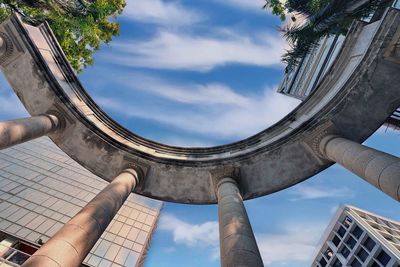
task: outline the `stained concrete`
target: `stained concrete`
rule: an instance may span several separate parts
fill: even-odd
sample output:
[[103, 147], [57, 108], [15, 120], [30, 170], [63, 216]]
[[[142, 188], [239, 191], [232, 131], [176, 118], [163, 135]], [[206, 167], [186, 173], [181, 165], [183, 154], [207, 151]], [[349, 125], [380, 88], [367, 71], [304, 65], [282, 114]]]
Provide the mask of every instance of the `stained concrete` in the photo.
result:
[[[400, 189], [400, 158], [376, 150], [339, 136], [332, 135], [328, 135], [321, 140], [320, 149], [322, 154], [324, 154], [329, 159], [338, 163], [347, 169], [353, 172], [380, 190], [384, 192], [396, 200], [400, 201], [399, 191]], [[345, 157], [346, 153], [349, 153], [354, 150], [353, 158]]]
[[13, 146], [51, 133], [56, 131], [61, 127], [61, 123], [57, 116], [53, 115], [42, 115], [38, 116], [34, 116], [29, 118], [6, 121], [0, 122], [0, 149], [4, 149]]
[[[65, 118], [65, 129], [50, 135], [51, 139], [65, 152], [83, 166], [105, 180], [110, 181], [131, 162], [141, 166], [146, 175], [142, 183], [135, 188], [135, 192], [152, 198], [181, 203], [216, 203], [217, 199], [209, 172], [221, 166], [241, 167], [241, 191], [244, 200], [269, 194], [283, 189], [305, 180], [331, 165], [332, 161], [321, 156], [318, 147], [320, 139], [327, 134], [335, 133], [355, 142], [360, 143], [370, 136], [400, 104], [400, 65], [397, 53], [391, 53], [398, 41], [399, 10], [390, 9], [381, 20], [371, 24], [360, 22], [354, 23], [347, 36], [342, 50], [317, 90], [295, 110], [275, 125], [247, 139], [227, 145], [209, 148], [181, 148], [156, 143], [130, 132], [106, 115], [88, 95], [69, 65], [50, 30], [46, 25], [35, 27], [24, 24], [15, 16], [0, 25], [0, 36], [6, 40], [8, 49], [0, 59], [0, 66], [14, 90], [31, 115], [40, 115], [54, 109]], [[350, 152], [343, 152], [343, 157]]]

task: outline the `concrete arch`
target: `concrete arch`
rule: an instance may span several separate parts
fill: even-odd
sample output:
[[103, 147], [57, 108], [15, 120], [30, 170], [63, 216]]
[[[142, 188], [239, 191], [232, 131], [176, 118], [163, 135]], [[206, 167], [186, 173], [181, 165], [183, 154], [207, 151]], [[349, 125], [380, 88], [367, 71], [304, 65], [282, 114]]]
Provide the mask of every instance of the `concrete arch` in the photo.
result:
[[60, 114], [65, 121], [64, 130], [50, 135], [51, 139], [65, 152], [82, 165], [108, 182], [125, 168], [133, 164], [140, 167], [146, 177], [135, 189], [136, 193], [167, 201], [202, 204], [213, 203], [217, 201], [210, 171], [228, 166], [240, 168], [240, 188], [244, 199], [250, 199], [278, 191], [303, 181], [330, 166], [332, 162], [320, 155], [319, 144], [322, 138], [328, 134], [338, 134], [356, 142], [362, 142], [375, 131], [400, 104], [400, 60], [398, 51], [400, 16], [400, 10], [389, 9], [380, 21], [370, 24], [355, 22], [349, 32], [342, 50], [318, 89], [310, 97], [291, 113], [273, 126], [253, 136], [236, 143], [209, 148], [182, 148], [160, 144], [133, 134], [106, 115], [86, 92], [71, 68], [50, 29], [46, 24], [35, 27], [23, 23], [18, 17], [14, 16], [0, 26], [0, 36], [5, 36], [13, 50], [2, 57], [0, 64], [7, 79], [31, 115], [54, 113]]

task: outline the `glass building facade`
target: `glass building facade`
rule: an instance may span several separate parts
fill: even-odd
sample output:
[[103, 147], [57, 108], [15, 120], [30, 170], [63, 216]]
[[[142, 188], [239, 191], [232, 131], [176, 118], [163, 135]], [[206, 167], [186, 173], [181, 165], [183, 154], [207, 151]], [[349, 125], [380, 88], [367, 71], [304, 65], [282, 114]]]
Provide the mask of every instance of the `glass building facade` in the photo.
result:
[[[91, 173], [78, 164], [58, 148], [47, 138], [41, 138], [11, 148], [0, 151], [0, 266], [7, 266], [6, 262], [14, 264], [20, 264], [36, 250], [38, 246], [45, 242], [54, 234], [108, 184], [108, 183]], [[84, 266], [142, 266], [146, 255], [152, 233], [155, 229], [159, 214], [162, 207], [162, 202], [150, 199], [131, 193], [126, 201], [84, 261]]]
[[348, 206], [344, 206], [339, 209], [325, 232], [311, 267], [331, 267], [344, 266], [359, 267], [363, 266], [368, 267], [400, 267], [400, 223], [388, 219], [354, 207]]

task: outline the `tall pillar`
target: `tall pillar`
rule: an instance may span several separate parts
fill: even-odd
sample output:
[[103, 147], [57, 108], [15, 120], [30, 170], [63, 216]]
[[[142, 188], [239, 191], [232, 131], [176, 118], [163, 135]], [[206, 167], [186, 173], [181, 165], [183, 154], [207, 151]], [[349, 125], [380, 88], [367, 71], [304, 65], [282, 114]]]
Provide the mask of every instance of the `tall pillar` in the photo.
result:
[[127, 169], [122, 172], [78, 213], [22, 265], [24, 267], [39, 267], [43, 266], [50, 267], [79, 267], [87, 255], [100, 237], [139, 181], [139, 173], [133, 169]]
[[55, 131], [61, 127], [61, 123], [59, 118], [57, 116], [49, 114], [34, 116], [29, 118], [19, 119], [10, 121], [6, 121], [0, 122], [0, 149], [4, 149], [11, 146], [15, 145], [37, 138], [51, 133]]
[[219, 224], [221, 267], [246, 266], [254, 267], [263, 266], [262, 260], [248, 216], [244, 206], [238, 184], [232, 175], [219, 177], [216, 182], [216, 189], [218, 202]]
[[322, 155], [331, 160], [338, 163], [344, 167], [362, 178], [379, 189], [400, 202], [400, 158], [394, 156], [368, 147], [339, 136], [330, 135], [325, 137], [321, 140], [319, 148]]

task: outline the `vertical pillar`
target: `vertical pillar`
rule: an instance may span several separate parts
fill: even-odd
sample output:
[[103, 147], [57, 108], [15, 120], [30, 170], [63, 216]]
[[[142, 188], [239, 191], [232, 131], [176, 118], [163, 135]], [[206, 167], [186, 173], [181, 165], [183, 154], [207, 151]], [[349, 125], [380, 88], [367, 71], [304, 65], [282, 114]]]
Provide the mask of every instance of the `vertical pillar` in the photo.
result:
[[339, 136], [330, 135], [323, 138], [320, 143], [320, 153], [327, 158], [341, 165], [362, 178], [379, 189], [398, 201], [400, 200], [400, 158], [394, 156], [368, 147]]
[[221, 267], [244, 266], [250, 266], [254, 267], [263, 266], [263, 263], [247, 213], [245, 209], [238, 185], [235, 179], [228, 176], [223, 176], [216, 180], [216, 189], [218, 202], [219, 224]]
[[20, 119], [9, 121], [0, 122], [0, 149], [3, 149], [24, 142], [46, 135], [55, 131], [60, 128], [61, 124], [60, 119], [54, 115], [46, 114], [44, 115], [35, 116], [28, 118]]
[[39, 267], [43, 266], [50, 267], [79, 267], [85, 258], [107, 227], [136, 185], [139, 181], [139, 173], [135, 170], [131, 169], [127, 169], [122, 172], [78, 213], [22, 265], [24, 267]]

